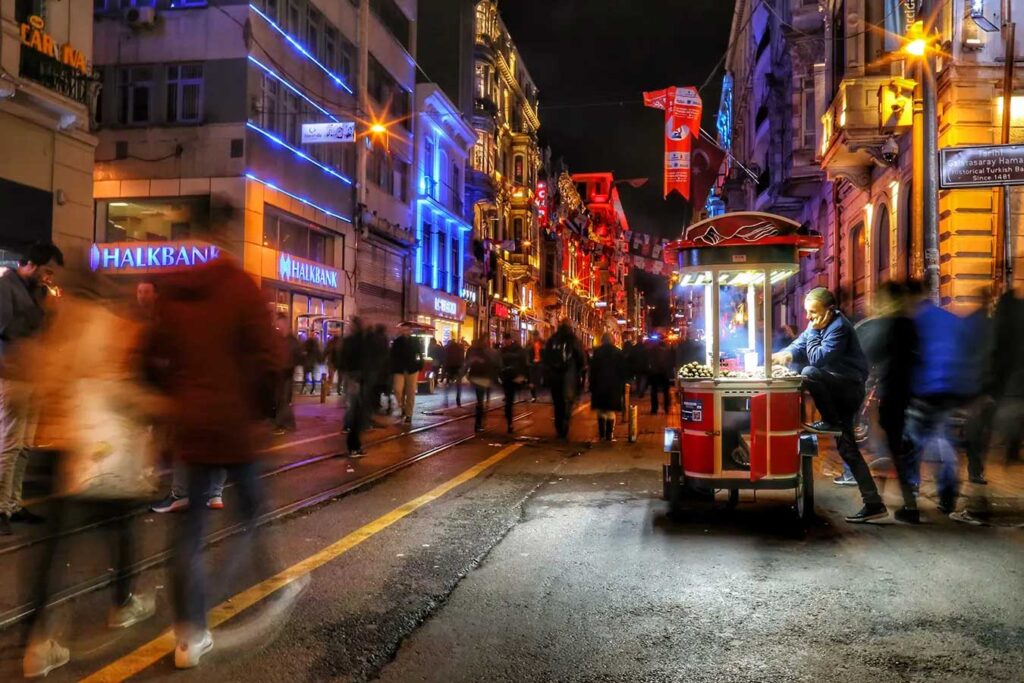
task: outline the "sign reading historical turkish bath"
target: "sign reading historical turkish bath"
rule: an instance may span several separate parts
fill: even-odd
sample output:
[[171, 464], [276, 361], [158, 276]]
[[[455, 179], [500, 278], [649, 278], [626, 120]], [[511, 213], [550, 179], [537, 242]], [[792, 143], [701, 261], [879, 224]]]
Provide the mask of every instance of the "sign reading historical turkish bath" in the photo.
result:
[[278, 279], [285, 282], [289, 282], [334, 290], [338, 289], [338, 270], [282, 252], [278, 258]]
[[221, 252], [216, 246], [198, 242], [122, 242], [93, 244], [90, 250], [90, 267], [93, 271], [122, 273], [122, 274], [163, 272], [205, 264], [217, 258]]
[[69, 43], [59, 44], [45, 29], [44, 18], [34, 15], [29, 17], [27, 23], [20, 24], [20, 39], [22, 44], [75, 69], [85, 75], [89, 75], [91, 70], [82, 51], [76, 48]]
[[1024, 184], [1024, 145], [994, 145], [987, 146], [953, 147], [940, 149], [940, 186], [945, 189], [956, 188], [985, 187]]

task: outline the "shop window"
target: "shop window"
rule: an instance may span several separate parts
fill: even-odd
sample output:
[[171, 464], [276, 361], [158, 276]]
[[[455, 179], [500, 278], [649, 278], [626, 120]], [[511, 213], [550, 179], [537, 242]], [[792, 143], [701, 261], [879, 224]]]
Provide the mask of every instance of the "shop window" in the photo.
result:
[[331, 266], [335, 266], [335, 255], [339, 241], [343, 252], [344, 246], [343, 237], [319, 230], [307, 221], [278, 210], [268, 207], [264, 217], [264, 233], [263, 246]]
[[120, 69], [118, 79], [118, 123], [129, 125], [150, 123], [151, 118], [151, 106], [153, 86], [153, 68], [149, 66], [135, 66]]
[[102, 200], [96, 202], [96, 240], [108, 242], [181, 240], [203, 235], [209, 220], [209, 197], [177, 198], [166, 199]]
[[512, 239], [517, 241], [521, 241], [524, 237], [523, 233], [524, 227], [524, 223], [523, 218], [519, 217], [515, 217], [513, 221], [513, 234]]
[[183, 64], [167, 66], [167, 123], [195, 123], [201, 121], [203, 106], [203, 64]]
[[258, 119], [262, 128], [277, 133], [281, 132], [278, 123], [279, 119], [280, 93], [280, 85], [279, 81], [265, 74], [262, 78], [261, 101]]
[[515, 155], [514, 160], [514, 172], [513, 177], [516, 184], [522, 185], [524, 181], [524, 159], [523, 155]]
[[421, 237], [421, 270], [419, 281], [423, 283], [430, 283], [433, 266], [433, 233], [432, 216], [431, 212], [425, 210], [423, 214], [423, 219]]
[[370, 95], [379, 106], [387, 109], [389, 118], [398, 124], [408, 129], [409, 114], [411, 113], [411, 96], [383, 66], [370, 54], [368, 68], [368, 91]]
[[307, 7], [306, 36], [306, 48], [319, 60], [323, 60], [324, 55], [320, 38], [323, 31], [323, 17], [319, 11], [311, 4]]
[[309, 235], [309, 259], [332, 267], [335, 263], [335, 238], [326, 234], [312, 230]]

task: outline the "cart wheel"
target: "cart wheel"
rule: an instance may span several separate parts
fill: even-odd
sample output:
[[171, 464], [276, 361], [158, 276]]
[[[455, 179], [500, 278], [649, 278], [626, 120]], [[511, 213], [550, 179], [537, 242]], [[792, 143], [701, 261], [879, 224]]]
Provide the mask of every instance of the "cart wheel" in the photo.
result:
[[734, 509], [738, 506], [739, 500], [739, 489], [734, 488], [730, 489], [729, 488], [728, 501], [727, 505], [728, 509]]
[[813, 470], [813, 459], [809, 457], [801, 456], [801, 468], [795, 491], [795, 507], [797, 516], [800, 521], [805, 523], [811, 520], [814, 516]]

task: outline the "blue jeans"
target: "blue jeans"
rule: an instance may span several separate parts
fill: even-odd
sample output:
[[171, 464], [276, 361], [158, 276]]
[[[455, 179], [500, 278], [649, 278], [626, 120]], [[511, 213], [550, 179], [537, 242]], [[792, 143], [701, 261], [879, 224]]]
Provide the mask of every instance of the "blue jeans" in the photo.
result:
[[[176, 622], [195, 635], [207, 629], [207, 579], [202, 553], [206, 519], [209, 509], [204, 505], [190, 505], [179, 521], [176, 534], [173, 584]], [[257, 518], [264, 512], [265, 500], [262, 482], [259, 477], [260, 463], [251, 462], [228, 466], [226, 470], [233, 475], [240, 498], [239, 512], [246, 527], [242, 540], [242, 546], [227, 554], [226, 559], [218, 566], [217, 574], [225, 583], [235, 577], [239, 560], [249, 560], [262, 570], [271, 569], [276, 565], [255, 538]], [[191, 500], [200, 499], [213, 485], [215, 480], [226, 468], [192, 463], [187, 470], [187, 491]]]
[[938, 491], [941, 506], [948, 509], [955, 507], [960, 488], [958, 455], [949, 428], [949, 419], [952, 412], [963, 407], [968, 402], [964, 397], [949, 395], [937, 395], [913, 399], [908, 410], [907, 433], [913, 446], [906, 466], [912, 470], [915, 479], [919, 480], [921, 463], [927, 454], [929, 461], [937, 462], [938, 472]]
[[[174, 464], [171, 493], [175, 497], [186, 497], [188, 493], [188, 465], [179, 461]], [[209, 487], [201, 497], [196, 500], [206, 501], [214, 497], [221, 497], [226, 484], [227, 472], [224, 468], [214, 468]]]

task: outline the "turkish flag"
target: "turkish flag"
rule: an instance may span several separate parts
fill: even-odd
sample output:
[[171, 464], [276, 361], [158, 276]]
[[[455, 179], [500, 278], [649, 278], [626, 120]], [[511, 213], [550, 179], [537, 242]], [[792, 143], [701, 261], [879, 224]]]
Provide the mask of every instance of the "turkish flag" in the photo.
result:
[[712, 188], [716, 183], [726, 156], [725, 151], [711, 141], [696, 135], [692, 144], [691, 163], [692, 167], [691, 190], [691, 202], [694, 207], [703, 207]]
[[692, 134], [699, 133], [702, 110], [702, 101], [696, 88], [688, 87], [670, 87], [663, 90], [643, 93], [645, 106], [665, 110], [665, 156], [664, 197], [674, 190], [690, 200], [691, 163], [690, 158]]

